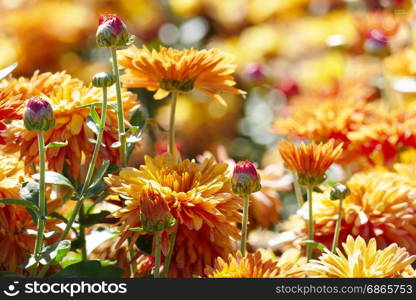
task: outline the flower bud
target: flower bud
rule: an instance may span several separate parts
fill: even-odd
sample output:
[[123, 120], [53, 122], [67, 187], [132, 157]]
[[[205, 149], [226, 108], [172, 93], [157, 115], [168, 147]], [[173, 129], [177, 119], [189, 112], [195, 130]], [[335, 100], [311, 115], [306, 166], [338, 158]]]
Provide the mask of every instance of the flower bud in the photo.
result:
[[265, 73], [264, 68], [262, 64], [258, 62], [252, 62], [247, 64], [244, 70], [244, 75], [248, 80], [253, 81], [259, 81], [265, 78]]
[[116, 15], [112, 14], [105, 14], [100, 16], [99, 21], [99, 25], [96, 34], [96, 41], [98, 46], [104, 48], [109, 48], [120, 49], [128, 47], [131, 40], [131, 37], [128, 32], [126, 26], [122, 20]]
[[160, 196], [153, 192], [149, 192], [148, 197], [141, 202], [141, 217], [142, 227], [145, 232], [152, 233], [158, 232], [169, 229], [175, 225], [176, 221], [171, 214], [168, 206], [166, 202]]
[[380, 30], [376, 29], [372, 29], [368, 34], [367, 38], [364, 43], [364, 49], [370, 54], [380, 56], [385, 56], [389, 54], [388, 41], [388, 39], [384, 32]]
[[42, 131], [46, 131], [54, 127], [55, 123], [55, 120], [52, 107], [49, 102], [38, 97], [33, 97], [27, 102], [27, 106], [24, 115], [24, 125], [28, 130], [32, 131], [37, 130]]
[[284, 78], [278, 83], [277, 88], [286, 98], [287, 99], [289, 99], [294, 96], [300, 93], [299, 88], [299, 87], [296, 82], [296, 81], [290, 78]]
[[334, 186], [333, 186], [330, 192], [330, 199], [333, 200], [341, 200], [345, 199], [349, 194], [350, 196], [350, 190], [346, 185], [342, 184], [338, 184]]
[[261, 189], [260, 178], [258, 173], [254, 164], [249, 161], [241, 161], [236, 164], [231, 180], [232, 187], [233, 193], [240, 194], [250, 194], [258, 191]]
[[101, 88], [105, 87], [109, 87], [113, 85], [115, 83], [116, 79], [115, 75], [113, 73], [107, 72], [101, 72], [96, 74], [95, 74], [92, 79], [92, 85], [95, 87], [101, 87]]

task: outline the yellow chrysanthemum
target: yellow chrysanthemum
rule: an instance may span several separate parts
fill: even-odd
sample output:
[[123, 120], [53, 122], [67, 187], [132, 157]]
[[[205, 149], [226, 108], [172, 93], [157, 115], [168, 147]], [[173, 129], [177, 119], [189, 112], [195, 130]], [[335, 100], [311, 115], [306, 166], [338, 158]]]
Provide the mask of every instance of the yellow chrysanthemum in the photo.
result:
[[[357, 173], [345, 184], [351, 189], [351, 194], [344, 199], [339, 242], [344, 242], [348, 235], [359, 236], [367, 240], [375, 238], [380, 249], [384, 248], [393, 243], [405, 248], [412, 254], [416, 254], [416, 185], [409, 179], [398, 174], [384, 171], [374, 171], [366, 173]], [[340, 201], [331, 201], [329, 195], [329, 188], [322, 193], [314, 193], [313, 211], [314, 217], [315, 240], [330, 247], [333, 239]], [[290, 223], [286, 224], [285, 232], [292, 232], [296, 240], [291, 243], [298, 245], [298, 239], [305, 239], [307, 230], [305, 221], [301, 220], [301, 216], [293, 216]]]
[[244, 258], [239, 251], [234, 255], [230, 254], [226, 262], [222, 258], [218, 258], [214, 267], [206, 267], [204, 273], [209, 278], [289, 278], [287, 277], [299, 278], [305, 276], [304, 271], [299, 267], [301, 259], [299, 250], [291, 249], [283, 254], [279, 259], [274, 258], [266, 258], [264, 254], [260, 251], [247, 254]]
[[298, 146], [286, 140], [279, 143], [279, 151], [285, 163], [287, 164], [288, 168], [297, 173], [299, 179], [302, 184], [320, 184], [325, 178], [325, 173], [331, 165], [333, 163], [341, 156], [343, 143], [336, 145], [333, 139], [326, 143], [315, 144], [314, 142], [308, 145], [302, 144]]
[[[170, 212], [177, 221], [178, 229], [174, 252], [169, 274], [175, 277], [189, 277], [193, 275], [202, 274], [204, 266], [213, 264], [217, 256], [225, 257], [233, 251], [235, 247], [234, 241], [239, 239], [240, 233], [236, 223], [241, 221], [241, 216], [239, 212], [241, 205], [241, 199], [231, 193], [229, 177], [226, 164], [217, 164], [213, 158], [207, 159], [200, 164], [189, 160], [177, 161], [172, 155], [165, 153], [154, 158], [146, 157], [145, 162], [139, 169], [127, 168], [121, 170], [119, 176], [110, 175], [106, 180], [112, 191], [126, 200], [121, 208], [114, 215], [120, 219], [122, 233], [119, 245], [130, 236], [132, 245], [140, 234], [131, 232], [129, 228], [140, 226], [140, 212], [141, 202], [147, 200], [150, 195], [156, 195], [163, 198], [168, 205]], [[162, 234], [162, 251], [167, 254], [167, 231]]]
[[[19, 271], [18, 266], [25, 262], [28, 257], [33, 251], [35, 244], [36, 235], [30, 233], [28, 230], [36, 231], [37, 227], [28, 211], [22, 206], [9, 204], [4, 204], [0, 203], [0, 270], [5, 271]], [[9, 198], [19, 198], [19, 191], [22, 183], [26, 178], [23, 171], [23, 163], [14, 156], [7, 156], [1, 153], [0, 158], [0, 199]], [[58, 220], [47, 220], [45, 225], [46, 227], [46, 232], [50, 232], [54, 231], [59, 232], [63, 231], [56, 225], [61, 222]], [[47, 239], [48, 243], [56, 242], [58, 234]], [[53, 205], [47, 208], [52, 212]]]
[[377, 250], [376, 240], [373, 238], [367, 244], [363, 238], [359, 236], [355, 239], [351, 236], [348, 236], [346, 243], [343, 243], [345, 254], [337, 247], [337, 255], [326, 249], [324, 254], [321, 255], [318, 260], [313, 260], [305, 267], [309, 276], [344, 278], [380, 278], [403, 277], [415, 277], [415, 272], [411, 266], [411, 264], [416, 258], [414, 255], [410, 256], [406, 249], [397, 247], [397, 244], [392, 244], [388, 247], [382, 250]]
[[[54, 142], [61, 142], [68, 141], [68, 146], [60, 148], [52, 148], [47, 150], [46, 157], [48, 168], [61, 173], [66, 162], [70, 168], [71, 174], [76, 179], [80, 174], [80, 167], [83, 161], [83, 156], [91, 156], [94, 146], [89, 140], [94, 138], [93, 132], [86, 124], [86, 120], [90, 111], [90, 107], [81, 107], [93, 103], [102, 102], [102, 89], [79, 85], [78, 81], [67, 78], [61, 82], [62, 85], [56, 86], [46, 80], [44, 85], [38, 88], [35, 88], [36, 92], [30, 92], [37, 94], [43, 89], [49, 90], [48, 100], [52, 105], [56, 122], [55, 126], [45, 133], [45, 143]], [[38, 153], [36, 133], [25, 129], [22, 121], [16, 121], [2, 134], [7, 143], [4, 149], [9, 153], [20, 152], [21, 157], [24, 158], [27, 171], [33, 171], [32, 167], [37, 160]], [[111, 107], [108, 110], [105, 130], [103, 140], [104, 147], [101, 148], [100, 159], [107, 159], [116, 164], [118, 157], [116, 149], [110, 147], [117, 139], [117, 116], [115, 111]], [[135, 95], [123, 89], [122, 96], [126, 115], [137, 104]], [[111, 89], [108, 96], [109, 103], [115, 103], [116, 99], [115, 92]], [[96, 107], [97, 112], [100, 113], [100, 108]]]
[[145, 88], [151, 91], [156, 91], [154, 98], [159, 99], [165, 98], [172, 92], [187, 92], [194, 89], [225, 105], [224, 99], [220, 96], [219, 92], [224, 92], [234, 94], [244, 94], [244, 92], [233, 87], [236, 84], [232, 75], [236, 68], [230, 56], [225, 54], [218, 49], [202, 50], [193, 50], [195, 49], [181, 50], [161, 47], [159, 51], [154, 50], [150, 50], [145, 47], [139, 49], [134, 46], [125, 50], [119, 51], [119, 65], [124, 68], [126, 72], [122, 77], [123, 84], [127, 87]]

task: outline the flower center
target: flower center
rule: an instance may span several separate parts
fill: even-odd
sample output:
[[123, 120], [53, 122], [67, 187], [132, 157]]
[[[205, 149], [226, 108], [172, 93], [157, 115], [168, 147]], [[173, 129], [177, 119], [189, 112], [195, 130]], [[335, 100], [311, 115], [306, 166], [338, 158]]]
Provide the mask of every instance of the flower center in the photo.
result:
[[161, 88], [167, 91], [177, 91], [188, 92], [192, 90], [194, 86], [194, 84], [193, 86], [194, 81], [190, 79], [181, 81], [175, 80], [163, 79], [160, 84]]

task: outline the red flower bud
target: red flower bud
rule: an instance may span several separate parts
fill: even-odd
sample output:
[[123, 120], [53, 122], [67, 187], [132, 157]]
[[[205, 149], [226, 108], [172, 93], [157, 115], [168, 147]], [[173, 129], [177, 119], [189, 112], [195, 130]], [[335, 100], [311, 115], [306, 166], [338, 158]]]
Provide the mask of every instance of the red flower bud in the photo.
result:
[[231, 180], [233, 192], [237, 194], [250, 194], [258, 191], [261, 189], [260, 178], [258, 173], [254, 164], [249, 161], [241, 161], [236, 164]]
[[99, 21], [99, 25], [96, 34], [96, 42], [99, 47], [120, 49], [128, 47], [132, 40], [132, 36], [129, 35], [127, 28], [125, 24], [117, 15], [111, 14], [105, 14], [100, 16]]
[[143, 229], [145, 232], [152, 233], [159, 232], [170, 228], [175, 225], [176, 221], [171, 214], [168, 206], [164, 199], [156, 193], [149, 191], [147, 197], [141, 203], [140, 209], [141, 211], [141, 220]]
[[286, 78], [279, 82], [278, 86], [277, 84], [277, 89], [279, 90], [285, 95], [286, 99], [289, 99], [294, 96], [298, 94], [299, 94], [299, 87], [294, 79]]
[[31, 131], [35, 130], [46, 131], [54, 127], [55, 124], [55, 120], [52, 107], [49, 102], [38, 97], [33, 97], [27, 102], [27, 106], [24, 115], [24, 124], [27, 129]]

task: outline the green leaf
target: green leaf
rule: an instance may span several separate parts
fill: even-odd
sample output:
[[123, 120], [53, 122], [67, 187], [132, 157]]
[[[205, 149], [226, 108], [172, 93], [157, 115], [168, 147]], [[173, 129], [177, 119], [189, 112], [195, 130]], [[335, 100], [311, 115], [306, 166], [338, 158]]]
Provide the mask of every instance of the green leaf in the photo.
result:
[[15, 277], [20, 278], [24, 278], [24, 276], [22, 274], [14, 272], [4, 271], [0, 271], [0, 278], [13, 278]]
[[134, 112], [129, 122], [133, 126], [135, 126], [141, 129], [145, 126], [147, 118], [148, 118], [148, 113], [145, 109], [145, 106], [139, 106]]
[[52, 265], [60, 262], [66, 255], [70, 249], [71, 247], [71, 242], [68, 240], [64, 240], [57, 243], [55, 243], [44, 248], [41, 253], [40, 260], [39, 262], [44, 265], [48, 263]]
[[11, 73], [17, 66], [18, 65], [17, 62], [14, 63], [0, 70], [0, 80], [1, 80]]
[[98, 169], [95, 174], [93, 180], [92, 184], [89, 187], [89, 188], [95, 186], [103, 177], [106, 173], [110, 165], [110, 161], [109, 160], [105, 160]]
[[102, 212], [87, 215], [84, 219], [80, 220], [80, 224], [84, 226], [85, 227], [89, 227], [99, 223], [103, 219], [107, 216], [111, 214], [109, 211], [100, 211]]
[[68, 145], [68, 141], [64, 141], [66, 142], [52, 142], [47, 145], [46, 148], [53, 148], [66, 147]]
[[93, 186], [90, 187], [85, 194], [86, 199], [87, 198], [90, 198], [95, 197], [99, 195], [108, 188], [108, 185], [102, 180], [101, 179], [98, 183]]
[[312, 248], [315, 248], [321, 251], [324, 251], [326, 248], [326, 246], [320, 243], [313, 240], [306, 240], [301, 243], [301, 244], [305, 246], [312, 246]]
[[[37, 207], [40, 205], [38, 205], [39, 199], [39, 185], [37, 182], [33, 181], [28, 181], [23, 183], [19, 193], [20, 197], [21, 198], [32, 203]], [[35, 223], [36, 225], [38, 221], [38, 216], [33, 210], [29, 209], [27, 209]], [[45, 209], [46, 211], [46, 206]]]
[[101, 120], [97, 112], [96, 111], [94, 106], [92, 106], [90, 110], [90, 114], [89, 115], [96, 124], [98, 128], [99, 127], [101, 126]]
[[96, 123], [89, 114], [87, 117], [86, 124], [96, 135], [98, 135], [99, 129]]
[[55, 219], [61, 220], [62, 221], [66, 224], [68, 223], [68, 219], [63, 216], [60, 214], [56, 212], [52, 212], [49, 216]]
[[[74, 189], [74, 187], [69, 179], [64, 176], [63, 175], [56, 172], [50, 171], [46, 171], [45, 174], [45, 183], [50, 184], [62, 185], [67, 186], [73, 189]], [[34, 179], [39, 180], [40, 174], [38, 173], [32, 176]]]
[[141, 227], [135, 227], [133, 228], [129, 228], [129, 231], [136, 232], [144, 232], [144, 229]]
[[40, 215], [38, 207], [33, 204], [32, 202], [26, 200], [20, 199], [10, 198], [6, 198], [4, 199], [0, 199], [0, 203], [9, 204], [13, 204], [23, 206], [27, 209], [33, 211], [33, 213], [35, 213], [37, 217], [40, 217]]
[[84, 261], [72, 264], [67, 267], [60, 272], [53, 275], [51, 278], [88, 278], [86, 277], [93, 278], [120, 278], [123, 273], [123, 269], [113, 266], [102, 266], [100, 262], [101, 261], [93, 260], [91, 261]]

